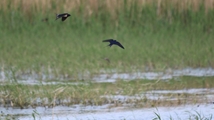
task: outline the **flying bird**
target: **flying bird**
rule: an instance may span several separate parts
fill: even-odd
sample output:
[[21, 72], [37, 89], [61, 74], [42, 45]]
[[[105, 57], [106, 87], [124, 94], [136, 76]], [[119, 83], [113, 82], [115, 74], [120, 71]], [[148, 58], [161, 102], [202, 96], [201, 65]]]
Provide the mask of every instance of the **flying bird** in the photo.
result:
[[56, 14], [56, 20], [60, 18], [62, 18], [62, 21], [66, 20], [68, 16], [69, 18], [70, 14], [66, 13], [61, 13], [63, 14]]
[[122, 45], [122, 44], [117, 41], [113, 39], [106, 39], [108, 40], [103, 40], [103, 42], [111, 42], [109, 43], [111, 44], [107, 45], [111, 47], [113, 45], [117, 45], [122, 48], [125, 49]]

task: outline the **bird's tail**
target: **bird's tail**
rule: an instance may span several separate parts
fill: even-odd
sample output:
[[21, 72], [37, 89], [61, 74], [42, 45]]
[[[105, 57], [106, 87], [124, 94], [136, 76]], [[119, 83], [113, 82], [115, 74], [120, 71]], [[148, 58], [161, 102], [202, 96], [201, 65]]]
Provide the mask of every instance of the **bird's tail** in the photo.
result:
[[59, 18], [57, 13], [55, 13], [56, 17], [55, 21], [56, 20]]

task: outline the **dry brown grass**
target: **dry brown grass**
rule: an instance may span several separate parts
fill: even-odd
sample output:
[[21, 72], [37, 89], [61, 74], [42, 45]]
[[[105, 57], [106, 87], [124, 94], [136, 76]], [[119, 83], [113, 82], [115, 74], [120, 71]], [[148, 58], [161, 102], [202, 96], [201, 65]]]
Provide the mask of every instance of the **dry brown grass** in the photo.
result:
[[154, 5], [157, 6], [157, 14], [161, 14], [162, 9], [166, 9], [170, 6], [179, 10], [180, 11], [187, 9], [191, 7], [193, 10], [197, 11], [202, 4], [207, 12], [209, 9], [213, 9], [214, 5], [214, 0], [86, 0], [64, 0], [63, 2], [59, 0], [54, 1], [52, 0], [1, 0], [0, 2], [0, 6], [2, 10], [6, 11], [11, 10], [20, 10], [25, 13], [28, 14], [32, 12], [39, 11], [43, 13], [44, 13], [50, 10], [53, 10], [53, 12], [60, 12], [67, 11], [78, 10], [83, 7], [82, 11], [83, 10], [85, 14], [90, 15], [93, 13], [97, 13], [100, 9], [105, 9], [109, 11], [110, 13], [114, 15], [117, 10], [125, 7], [128, 11], [134, 4], [138, 6], [150, 5]]

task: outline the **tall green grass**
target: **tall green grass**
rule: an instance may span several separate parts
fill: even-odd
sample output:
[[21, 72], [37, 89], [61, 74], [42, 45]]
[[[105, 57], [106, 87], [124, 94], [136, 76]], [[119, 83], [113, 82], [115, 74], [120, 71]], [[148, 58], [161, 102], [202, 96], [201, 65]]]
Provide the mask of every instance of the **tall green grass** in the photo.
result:
[[[67, 75], [76, 78], [79, 72], [90, 71], [93, 73], [98, 73], [100, 69], [115, 69], [127, 72], [133, 71], [133, 67], [139, 70], [144, 70], [149, 67], [152, 70], [160, 70], [168, 68], [203, 67], [214, 67], [213, 30], [214, 25], [213, 22], [214, 16], [212, 7], [207, 7], [207, 2], [189, 2], [185, 5], [178, 2], [176, 0], [172, 1], [152, 2], [136, 0], [133, 1], [125, 0], [121, 2], [111, 1], [113, 5], [106, 1], [100, 2], [93, 0], [89, 0], [90, 3], [81, 1], [66, 1], [58, 3], [46, 0], [42, 5], [42, 1], [37, 0], [36, 4], [24, 0], [8, 1], [3, 0], [5, 6], [0, 8], [0, 44], [0, 64], [4, 70], [13, 70], [16, 74], [21, 73], [30, 73], [33, 71], [39, 74], [42, 72], [49, 74], [51, 68], [53, 74], [60, 75]], [[125, 50], [115, 46], [109, 48], [106, 43], [102, 43], [102, 39], [114, 38], [121, 42], [124, 46]], [[71, 14], [70, 18], [63, 22], [59, 20], [55, 21], [55, 13], [60, 13], [67, 12]], [[107, 58], [111, 60], [110, 65], [102, 58]], [[47, 23], [41, 20], [47, 18]]]

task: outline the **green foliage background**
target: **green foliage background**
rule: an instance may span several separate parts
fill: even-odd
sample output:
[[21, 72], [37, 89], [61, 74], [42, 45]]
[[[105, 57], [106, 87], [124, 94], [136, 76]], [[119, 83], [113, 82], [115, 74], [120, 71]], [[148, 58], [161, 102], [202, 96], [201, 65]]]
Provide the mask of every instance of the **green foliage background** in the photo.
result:
[[[88, 12], [87, 4], [81, 4], [74, 9], [65, 11], [64, 4], [58, 4], [52, 0], [50, 7], [44, 10], [36, 6], [27, 7], [23, 5], [23, 0], [21, 4], [14, 5], [13, 1], [7, 2], [6, 7], [0, 7], [0, 57], [0, 64], [3, 70], [11, 70], [17, 73], [27, 73], [33, 71], [37, 73], [46, 73], [51, 72], [57, 75], [68, 75], [73, 77], [77, 77], [79, 72], [88, 71], [92, 73], [99, 73], [101, 69], [115, 69], [121, 72], [130, 72], [138, 70], [142, 71], [147, 70], [163, 70], [169, 68], [204, 67], [214, 67], [214, 52], [213, 45], [214, 9], [208, 9], [202, 2], [198, 6], [196, 11], [191, 4], [184, 9], [180, 9], [169, 2], [162, 2], [159, 7], [157, 3], [139, 4], [137, 0], [132, 2], [124, 0], [120, 7], [115, 8], [111, 11], [105, 1], [99, 3], [96, 11]], [[106, 43], [102, 43], [102, 40], [111, 38], [116, 39], [124, 45], [125, 50], [115, 46], [109, 48]], [[55, 20], [55, 13], [69, 12], [72, 15], [65, 21]], [[109, 63], [103, 59], [108, 58], [111, 62]], [[41, 20], [47, 18], [47, 23]], [[70, 2], [66, 1], [67, 5]]]

